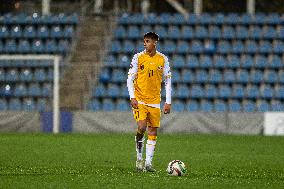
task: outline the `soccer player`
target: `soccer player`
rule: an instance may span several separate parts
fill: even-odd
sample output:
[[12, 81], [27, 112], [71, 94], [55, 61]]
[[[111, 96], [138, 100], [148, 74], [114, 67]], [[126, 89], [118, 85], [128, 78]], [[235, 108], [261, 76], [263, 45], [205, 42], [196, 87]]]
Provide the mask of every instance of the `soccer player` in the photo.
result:
[[[171, 104], [171, 73], [168, 58], [163, 54], [157, 51], [156, 49], [159, 37], [155, 32], [149, 32], [144, 35], [144, 46], [145, 50], [134, 55], [130, 67], [128, 74], [127, 85], [130, 97], [131, 105], [133, 110], [133, 114], [138, 126], [135, 138], [137, 156], [136, 167], [137, 171], [155, 172], [155, 170], [152, 166], [152, 159], [154, 154], [157, 137], [157, 130], [160, 126], [160, 121], [161, 113], [160, 109], [161, 93], [161, 82], [164, 75], [164, 79], [166, 92], [166, 101], [163, 108], [163, 114], [170, 114]], [[146, 158], [144, 164], [143, 158], [144, 134], [147, 129], [148, 138], [146, 146]]]

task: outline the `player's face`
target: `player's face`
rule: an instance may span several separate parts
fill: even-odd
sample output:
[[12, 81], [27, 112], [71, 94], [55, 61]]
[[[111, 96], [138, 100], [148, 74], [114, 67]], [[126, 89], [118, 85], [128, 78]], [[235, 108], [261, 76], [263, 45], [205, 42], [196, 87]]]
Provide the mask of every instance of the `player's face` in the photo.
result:
[[154, 40], [150, 38], [144, 38], [144, 48], [145, 48], [147, 52], [151, 52], [156, 49], [156, 47], [157, 41]]

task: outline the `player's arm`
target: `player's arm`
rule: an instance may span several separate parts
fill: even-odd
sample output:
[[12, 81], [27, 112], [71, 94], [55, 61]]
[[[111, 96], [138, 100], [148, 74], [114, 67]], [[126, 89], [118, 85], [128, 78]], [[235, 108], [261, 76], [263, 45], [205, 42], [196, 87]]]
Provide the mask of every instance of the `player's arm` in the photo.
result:
[[166, 102], [163, 109], [164, 114], [166, 114], [170, 113], [171, 105], [171, 89], [172, 91], [171, 86], [171, 72], [168, 60], [166, 57], [164, 68], [164, 71], [163, 72], [165, 85], [166, 97]]
[[134, 55], [133, 59], [132, 59], [128, 73], [127, 84], [129, 94], [131, 103], [131, 106], [136, 109], [138, 108], [138, 103], [135, 97], [134, 92], [134, 82], [133, 82], [136, 77], [138, 69], [138, 58], [137, 54], [135, 55]]

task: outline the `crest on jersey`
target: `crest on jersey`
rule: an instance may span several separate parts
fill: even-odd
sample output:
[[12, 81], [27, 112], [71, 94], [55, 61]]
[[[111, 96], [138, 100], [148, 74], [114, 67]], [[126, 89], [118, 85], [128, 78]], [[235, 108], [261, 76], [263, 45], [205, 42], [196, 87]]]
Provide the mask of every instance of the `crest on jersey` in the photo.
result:
[[144, 65], [142, 65], [144, 64], [140, 65], [140, 69], [143, 70], [144, 69]]
[[158, 66], [158, 70], [162, 70], [164, 68], [162, 66]]

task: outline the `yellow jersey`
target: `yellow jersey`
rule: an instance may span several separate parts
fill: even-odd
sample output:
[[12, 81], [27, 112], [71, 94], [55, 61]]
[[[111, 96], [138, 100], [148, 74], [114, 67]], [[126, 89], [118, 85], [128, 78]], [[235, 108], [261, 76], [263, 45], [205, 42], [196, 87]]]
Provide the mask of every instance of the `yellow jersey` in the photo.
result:
[[[161, 84], [164, 76], [166, 78], [170, 78], [171, 76], [170, 68], [168, 58], [163, 54], [157, 51], [155, 55], [151, 57], [144, 51], [139, 53], [135, 54], [132, 60], [128, 74], [128, 76], [134, 76], [134, 95], [137, 100], [146, 104], [159, 104], [161, 100]], [[132, 96], [130, 91], [130, 97]], [[171, 100], [166, 100], [169, 101]]]

